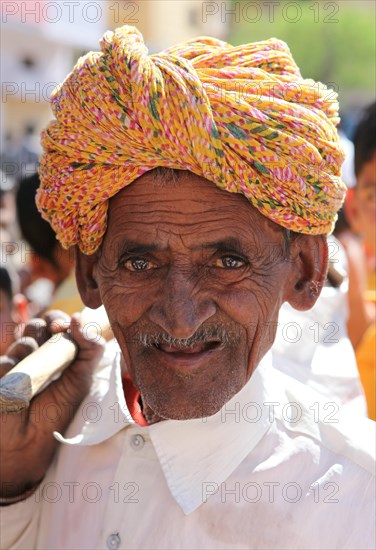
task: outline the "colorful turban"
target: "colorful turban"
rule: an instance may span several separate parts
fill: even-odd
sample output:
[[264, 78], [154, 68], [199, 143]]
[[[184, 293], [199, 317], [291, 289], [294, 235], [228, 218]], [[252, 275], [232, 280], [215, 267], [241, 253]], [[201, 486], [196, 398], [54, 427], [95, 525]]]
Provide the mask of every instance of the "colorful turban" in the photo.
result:
[[185, 42], [154, 55], [149, 55], [141, 34], [135, 27], [125, 26], [102, 36], [100, 52], [90, 52], [79, 60], [74, 69], [52, 95], [52, 108], [56, 118], [42, 134], [43, 154], [40, 167], [41, 185], [37, 198], [39, 209], [52, 226], [64, 247], [77, 244], [83, 253], [91, 254], [99, 247], [106, 230], [108, 200], [144, 173], [158, 166], [190, 171], [211, 181], [223, 190], [242, 194], [267, 218], [288, 229], [311, 235], [330, 233], [344, 197], [345, 187], [340, 178], [341, 165], [344, 159], [335, 126], [338, 122], [338, 104], [334, 93], [322, 84], [302, 78], [286, 44], [276, 39], [234, 47], [215, 38], [200, 38]]

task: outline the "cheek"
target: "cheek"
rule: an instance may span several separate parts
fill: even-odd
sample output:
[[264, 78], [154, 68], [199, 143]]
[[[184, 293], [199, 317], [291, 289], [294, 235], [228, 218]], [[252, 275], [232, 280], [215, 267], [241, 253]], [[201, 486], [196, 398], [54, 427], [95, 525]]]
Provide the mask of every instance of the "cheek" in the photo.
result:
[[365, 200], [359, 197], [356, 197], [355, 201], [357, 213], [357, 217], [360, 223], [365, 227], [366, 224], [369, 223], [375, 224], [376, 214], [376, 206], [374, 205], [374, 201], [369, 200]]
[[119, 324], [121, 328], [130, 326], [138, 321], [144, 315], [154, 302], [157, 291], [154, 285], [150, 285], [146, 283], [142, 285], [129, 282], [125, 283], [122, 279], [121, 274], [113, 273], [101, 273], [97, 280], [102, 301], [108, 314], [111, 323]]
[[367, 224], [371, 224], [368, 226], [368, 230], [369, 230], [376, 225], [376, 207], [372, 206], [368, 206], [364, 208], [364, 212]]
[[126, 289], [122, 285], [114, 283], [108, 286], [101, 287], [101, 295], [103, 303], [110, 319], [119, 322], [123, 325], [127, 326], [133, 323], [142, 316], [147, 306], [144, 299], [140, 299], [140, 295]]
[[357, 223], [358, 224], [354, 225], [355, 229], [371, 247], [376, 241], [376, 209], [368, 208], [370, 207], [364, 208], [360, 211], [357, 219]]
[[226, 288], [217, 294], [218, 304], [223, 311], [236, 322], [240, 324], [247, 329], [254, 330], [255, 327], [261, 323], [266, 323], [270, 317], [274, 317], [278, 312], [282, 299], [282, 285], [274, 283], [266, 276], [258, 276], [249, 280], [245, 283], [235, 288]]
[[234, 321], [245, 329], [245, 344], [248, 356], [247, 361], [249, 366], [248, 377], [250, 376], [254, 368], [273, 344], [277, 327], [279, 309], [284, 300], [283, 297], [283, 284], [281, 284], [283, 274], [281, 273], [279, 277], [258, 276], [251, 280], [242, 288], [221, 293], [220, 304], [222, 311]]

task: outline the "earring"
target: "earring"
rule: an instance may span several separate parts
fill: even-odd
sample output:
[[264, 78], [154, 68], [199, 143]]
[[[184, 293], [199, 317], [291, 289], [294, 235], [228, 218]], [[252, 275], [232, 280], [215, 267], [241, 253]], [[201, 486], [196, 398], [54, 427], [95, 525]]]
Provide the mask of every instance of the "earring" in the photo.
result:
[[311, 281], [309, 289], [311, 295], [316, 296], [320, 294], [321, 288], [321, 284], [317, 281]]

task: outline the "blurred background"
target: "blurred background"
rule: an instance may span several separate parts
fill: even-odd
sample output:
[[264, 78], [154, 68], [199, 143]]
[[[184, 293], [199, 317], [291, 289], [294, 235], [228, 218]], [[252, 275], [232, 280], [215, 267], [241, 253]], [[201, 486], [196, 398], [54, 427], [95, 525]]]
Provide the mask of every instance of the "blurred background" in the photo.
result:
[[287, 42], [303, 74], [328, 84], [339, 93], [344, 130], [351, 136], [360, 109], [373, 99], [375, 91], [375, 2], [371, 0], [339, 0], [335, 2], [303, 0], [216, 1], [186, 0], [162, 0], [118, 1], [111, 0], [17, 1], [3, 0], [1, 4], [2, 18], [1, 49], [2, 100], [1, 105], [1, 149], [2, 157], [19, 152], [24, 163], [30, 160], [28, 153], [39, 152], [39, 133], [51, 117], [48, 102], [51, 92], [55, 85], [63, 80], [79, 56], [91, 49], [98, 49], [98, 40], [104, 31], [125, 24], [135, 25], [141, 30], [152, 53], [187, 38], [199, 35], [212, 35], [235, 44], [266, 39], [275, 36]]

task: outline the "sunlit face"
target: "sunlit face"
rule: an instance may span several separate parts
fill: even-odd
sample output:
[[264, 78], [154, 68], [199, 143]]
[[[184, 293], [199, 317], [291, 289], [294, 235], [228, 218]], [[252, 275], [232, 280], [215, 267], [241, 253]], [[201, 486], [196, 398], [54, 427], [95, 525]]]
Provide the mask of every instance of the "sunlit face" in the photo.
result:
[[220, 190], [211, 182], [188, 172], [183, 172], [176, 182], [158, 183], [153, 172], [148, 172], [110, 200], [107, 232], [93, 268], [93, 274], [115, 335], [119, 343], [135, 386], [140, 390], [143, 400], [155, 413], [164, 418], [184, 419], [214, 414], [242, 388], [273, 341], [278, 312], [291, 278], [291, 263], [283, 255], [283, 234], [280, 227], [265, 218], [242, 196]]
[[356, 229], [363, 237], [365, 242], [370, 248], [375, 255], [376, 253], [376, 152], [371, 160], [364, 164], [357, 178], [357, 185], [355, 191], [354, 197], [356, 208], [356, 217], [355, 221]]

